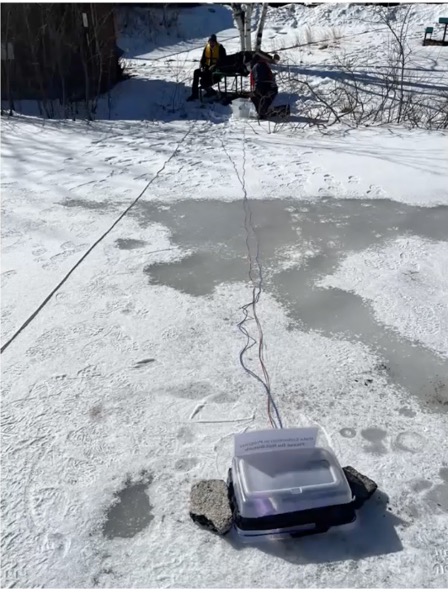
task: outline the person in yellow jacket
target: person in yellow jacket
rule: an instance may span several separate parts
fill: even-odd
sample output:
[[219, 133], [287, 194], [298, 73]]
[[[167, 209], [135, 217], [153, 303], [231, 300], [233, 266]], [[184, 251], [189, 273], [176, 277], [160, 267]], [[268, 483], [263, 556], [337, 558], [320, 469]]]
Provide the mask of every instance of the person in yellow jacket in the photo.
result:
[[198, 99], [199, 89], [199, 82], [201, 86], [206, 89], [206, 96], [210, 96], [215, 93], [211, 87], [217, 81], [213, 79], [213, 71], [219, 63], [221, 61], [226, 58], [226, 51], [223, 45], [218, 43], [216, 35], [213, 34], [209, 39], [207, 44], [204, 49], [200, 62], [200, 68], [195, 70], [194, 73], [192, 89], [192, 93], [190, 97], [188, 97], [187, 101], [192, 101]]

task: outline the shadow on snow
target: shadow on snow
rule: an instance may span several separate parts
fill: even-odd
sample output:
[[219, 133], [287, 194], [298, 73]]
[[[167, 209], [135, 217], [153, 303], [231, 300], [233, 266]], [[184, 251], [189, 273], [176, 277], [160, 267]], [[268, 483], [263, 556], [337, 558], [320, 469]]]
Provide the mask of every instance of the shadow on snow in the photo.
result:
[[405, 522], [394, 515], [387, 510], [389, 499], [385, 492], [378, 491], [374, 496], [358, 513], [356, 521], [348, 532], [331, 530], [327, 533], [300, 538], [283, 540], [261, 541], [257, 542], [257, 538], [250, 544], [243, 544], [233, 530], [225, 540], [235, 549], [239, 550], [250, 545], [269, 555], [275, 556], [295, 565], [318, 564], [351, 560], [356, 561], [361, 559], [400, 552], [403, 548], [395, 528], [398, 525], [405, 525]]
[[[198, 101], [187, 103], [186, 99], [191, 92], [191, 88], [182, 83], [168, 81], [161, 79], [149, 79], [136, 77], [120, 82], [107, 95], [103, 95], [99, 100], [93, 115], [94, 121], [145, 121], [172, 122], [185, 120], [198, 121], [208, 120], [214, 123], [223, 123], [229, 119], [232, 112], [231, 107], [215, 103], [201, 105]], [[57, 101], [53, 101], [51, 106], [54, 113], [53, 121], [68, 119], [74, 119], [80, 121], [88, 119], [84, 102], [78, 102], [75, 106], [77, 112], [74, 117], [66, 117], [64, 107]], [[33, 117], [41, 117], [37, 101], [17, 101], [15, 105], [15, 113]]]

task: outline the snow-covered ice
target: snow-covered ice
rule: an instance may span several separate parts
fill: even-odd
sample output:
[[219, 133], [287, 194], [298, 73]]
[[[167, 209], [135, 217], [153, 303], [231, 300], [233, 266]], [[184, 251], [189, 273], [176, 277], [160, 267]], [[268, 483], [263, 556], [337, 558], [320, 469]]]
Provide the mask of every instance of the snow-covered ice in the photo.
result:
[[401, 334], [409, 339], [418, 341], [448, 358], [448, 242], [429, 242], [417, 237], [407, 237], [394, 240], [382, 249], [371, 249], [348, 257], [334, 276], [325, 278], [320, 285], [354, 292], [367, 299], [372, 300], [375, 313], [382, 323], [392, 326]]
[[[335, 129], [324, 135], [310, 128], [272, 132], [273, 127], [233, 120], [230, 108], [212, 110], [183, 105], [192, 69], [208, 32], [222, 32], [229, 50], [238, 48], [238, 37], [224, 8], [199, 7], [181, 17], [180, 39], [146, 40], [127, 35], [125, 48], [136, 76], [113, 89], [110, 121], [107, 110], [95, 122], [43, 121], [29, 114], [2, 119], [2, 345], [6, 343], [101, 236], [109, 231], [37, 315], [2, 354], [2, 585], [21, 587], [441, 587], [447, 585], [448, 441], [446, 418], [448, 399], [448, 170], [446, 133], [399, 128]], [[222, 539], [197, 528], [188, 517], [189, 487], [200, 478], [225, 478], [231, 461], [233, 433], [267, 427], [265, 392], [240, 367], [238, 358], [244, 339], [236, 326], [250, 297], [241, 182], [244, 177], [266, 281], [258, 308], [267, 348], [265, 356], [274, 394], [286, 426], [318, 425], [343, 465], [351, 465], [378, 482], [379, 490], [350, 529], [283, 543], [243, 546], [232, 536]], [[322, 25], [364, 32], [376, 24], [377, 7], [325, 5], [314, 9], [297, 6], [271, 9], [265, 39], [292, 38], [306, 26], [323, 35]], [[416, 35], [448, 5], [420, 5], [412, 9], [412, 34]], [[347, 51], [369, 52], [382, 40], [378, 32], [347, 40]], [[418, 56], [446, 74], [448, 59], [438, 47]], [[316, 49], [302, 57], [309, 65], [330, 64], [331, 57]], [[113, 224], [143, 191], [140, 201], [111, 229]], [[180, 66], [188, 72], [179, 80]]]

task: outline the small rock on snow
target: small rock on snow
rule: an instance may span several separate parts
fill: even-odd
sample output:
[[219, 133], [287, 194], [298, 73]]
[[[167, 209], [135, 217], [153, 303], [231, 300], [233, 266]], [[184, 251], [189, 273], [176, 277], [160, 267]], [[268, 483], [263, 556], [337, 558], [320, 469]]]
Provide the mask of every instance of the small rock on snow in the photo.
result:
[[228, 491], [226, 483], [222, 480], [203, 480], [193, 485], [191, 490], [190, 499], [190, 516], [194, 522], [219, 535], [223, 535], [231, 529], [233, 520], [228, 498]]
[[355, 507], [360, 508], [374, 493], [377, 489], [377, 485], [374, 481], [360, 473], [351, 466], [347, 466], [343, 468], [344, 472], [352, 492], [355, 497]]

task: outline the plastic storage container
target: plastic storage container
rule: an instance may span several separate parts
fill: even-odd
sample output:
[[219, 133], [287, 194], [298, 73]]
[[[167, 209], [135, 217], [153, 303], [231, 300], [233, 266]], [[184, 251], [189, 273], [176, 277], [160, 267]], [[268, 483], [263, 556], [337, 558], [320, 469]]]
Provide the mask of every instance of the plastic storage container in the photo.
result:
[[350, 523], [356, 518], [352, 502], [353, 496], [345, 475], [334, 453], [322, 447], [314, 447], [270, 450], [234, 456], [229, 477], [229, 488], [234, 511], [236, 529], [240, 535], [249, 537], [259, 535], [278, 535], [302, 532], [313, 533], [326, 531], [332, 526]]
[[234, 117], [241, 119], [248, 119], [255, 116], [256, 118], [256, 112], [254, 107], [251, 101], [247, 99], [240, 99], [242, 98], [233, 100], [231, 104]]

